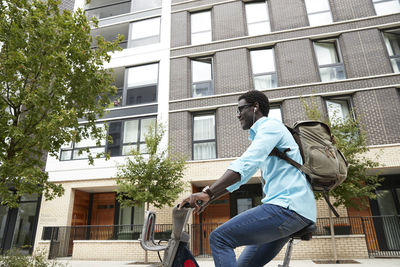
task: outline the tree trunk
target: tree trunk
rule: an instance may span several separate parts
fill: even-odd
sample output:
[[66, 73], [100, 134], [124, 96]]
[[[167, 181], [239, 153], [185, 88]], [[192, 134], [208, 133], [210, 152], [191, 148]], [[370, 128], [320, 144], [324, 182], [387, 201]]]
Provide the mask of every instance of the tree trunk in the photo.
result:
[[334, 230], [334, 225], [332, 216], [332, 212], [328, 205], [329, 215], [329, 220], [331, 236], [332, 245], [334, 261], [336, 263], [340, 262], [338, 260], [336, 246], [336, 242]]
[[[149, 251], [145, 250], [145, 263], [148, 263], [148, 252]], [[146, 211], [149, 211], [149, 204], [147, 201], [146, 206]]]

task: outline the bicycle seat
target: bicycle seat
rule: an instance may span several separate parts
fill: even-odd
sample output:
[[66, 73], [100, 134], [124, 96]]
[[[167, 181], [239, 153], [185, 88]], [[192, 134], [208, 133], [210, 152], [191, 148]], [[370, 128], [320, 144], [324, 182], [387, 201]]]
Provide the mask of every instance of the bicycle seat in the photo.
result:
[[291, 238], [296, 239], [306, 240], [310, 240], [312, 236], [312, 233], [316, 231], [317, 227], [316, 227], [315, 223], [313, 223], [307, 226], [295, 233], [290, 236]]

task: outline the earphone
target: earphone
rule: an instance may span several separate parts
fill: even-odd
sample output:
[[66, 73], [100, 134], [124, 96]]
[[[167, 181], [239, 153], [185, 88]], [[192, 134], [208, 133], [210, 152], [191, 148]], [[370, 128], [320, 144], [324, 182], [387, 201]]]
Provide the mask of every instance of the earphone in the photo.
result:
[[254, 114], [256, 112], [257, 108], [254, 108]]

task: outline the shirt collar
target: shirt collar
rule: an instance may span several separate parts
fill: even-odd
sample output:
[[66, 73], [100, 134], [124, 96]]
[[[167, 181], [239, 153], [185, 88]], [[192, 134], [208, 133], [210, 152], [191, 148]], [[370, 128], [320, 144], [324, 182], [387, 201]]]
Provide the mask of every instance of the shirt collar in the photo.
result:
[[264, 116], [262, 117], [255, 122], [250, 129], [249, 134], [249, 139], [250, 141], [254, 140], [254, 138], [256, 134], [258, 129], [263, 122], [267, 120], [267, 117]]

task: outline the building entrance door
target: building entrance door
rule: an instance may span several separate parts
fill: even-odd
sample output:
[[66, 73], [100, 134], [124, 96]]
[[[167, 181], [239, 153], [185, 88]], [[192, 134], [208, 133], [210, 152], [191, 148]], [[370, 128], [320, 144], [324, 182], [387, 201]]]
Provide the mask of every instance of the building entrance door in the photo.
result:
[[230, 214], [229, 195], [225, 195], [208, 206], [203, 213], [200, 214], [200, 216], [195, 215], [195, 226], [193, 230], [194, 235], [193, 236], [194, 251], [193, 252], [195, 256], [200, 255], [211, 255], [211, 251], [209, 243], [209, 237], [210, 233], [220, 225], [230, 219]]
[[109, 193], [97, 193], [93, 194], [92, 210], [91, 217], [91, 240], [106, 240], [112, 237], [113, 233], [114, 218], [115, 210], [115, 195], [114, 191]]

